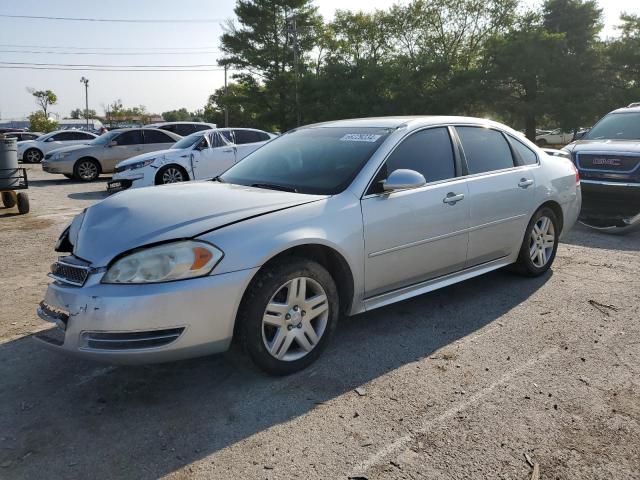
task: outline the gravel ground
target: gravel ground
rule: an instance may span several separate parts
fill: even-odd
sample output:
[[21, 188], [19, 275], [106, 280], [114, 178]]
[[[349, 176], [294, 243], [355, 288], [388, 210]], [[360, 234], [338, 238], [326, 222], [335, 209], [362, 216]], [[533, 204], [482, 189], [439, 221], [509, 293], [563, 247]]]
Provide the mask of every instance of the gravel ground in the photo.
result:
[[48, 265], [55, 259], [54, 242], [66, 224], [81, 209], [104, 197], [105, 181], [83, 185], [43, 174], [37, 166], [30, 166], [32, 213], [22, 217], [0, 208], [0, 410], [0, 478], [254, 478], [258, 479], [327, 478], [530, 479], [533, 469], [527, 460], [539, 464], [541, 479], [640, 479], [640, 232], [623, 237], [607, 236], [576, 226], [560, 247], [552, 272], [540, 279], [523, 279], [500, 271], [343, 321], [331, 347], [312, 368], [285, 378], [270, 378], [256, 371], [236, 352], [201, 359], [144, 367], [114, 367], [61, 356], [43, 349], [28, 336], [46, 327], [34, 314], [45, 290]]

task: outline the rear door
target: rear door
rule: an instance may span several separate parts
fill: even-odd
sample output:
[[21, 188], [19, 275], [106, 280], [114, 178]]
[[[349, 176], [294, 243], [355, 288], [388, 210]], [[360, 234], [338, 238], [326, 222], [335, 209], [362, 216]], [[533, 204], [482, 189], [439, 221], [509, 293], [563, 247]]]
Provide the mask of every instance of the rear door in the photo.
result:
[[151, 152], [161, 150], [165, 150], [171, 147], [176, 141], [169, 135], [161, 129], [146, 129], [143, 131], [144, 139], [143, 152]]
[[470, 215], [469, 248], [467, 258], [467, 268], [506, 257], [520, 248], [529, 219], [534, 200], [535, 184], [534, 170], [537, 166], [537, 155], [532, 151], [536, 165], [525, 165], [513, 151], [510, 140], [500, 131], [480, 126], [457, 126], [456, 131], [459, 138], [468, 171], [468, 180]]
[[[365, 242], [365, 295], [370, 297], [464, 269], [468, 244], [469, 202], [466, 180], [461, 178], [448, 128], [437, 127], [422, 130], [411, 134], [400, 143], [389, 156], [361, 201]], [[423, 174], [427, 182], [424, 187], [387, 193], [381, 191], [380, 182], [396, 169], [411, 169]], [[449, 201], [454, 196], [460, 200]]]
[[264, 144], [265, 141], [269, 139], [269, 137], [266, 133], [248, 129], [234, 129], [235, 142], [237, 149], [237, 162]]

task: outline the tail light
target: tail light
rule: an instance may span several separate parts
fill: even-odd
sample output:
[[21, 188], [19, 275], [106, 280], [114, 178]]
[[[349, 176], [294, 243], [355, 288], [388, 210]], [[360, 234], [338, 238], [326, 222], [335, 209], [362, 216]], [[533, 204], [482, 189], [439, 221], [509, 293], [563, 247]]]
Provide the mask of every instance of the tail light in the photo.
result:
[[580, 176], [579, 171], [576, 166], [572, 161], [571, 164], [573, 168], [575, 173], [575, 177], [576, 185], [580, 185]]

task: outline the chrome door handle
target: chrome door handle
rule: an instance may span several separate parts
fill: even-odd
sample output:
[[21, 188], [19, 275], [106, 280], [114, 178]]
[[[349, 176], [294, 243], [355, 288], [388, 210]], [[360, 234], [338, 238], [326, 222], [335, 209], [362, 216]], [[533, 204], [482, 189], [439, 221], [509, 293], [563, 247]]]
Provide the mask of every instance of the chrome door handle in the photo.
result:
[[534, 181], [531, 179], [522, 178], [518, 184], [518, 186], [522, 188], [526, 188], [529, 186], [533, 185]]
[[444, 203], [453, 205], [454, 204], [464, 199], [464, 194], [456, 194], [452, 192], [449, 192], [445, 198], [443, 200]]
[[234, 149], [232, 148], [228, 148], [230, 149], [224, 149], [223, 152], [225, 153], [229, 153], [234, 151]]

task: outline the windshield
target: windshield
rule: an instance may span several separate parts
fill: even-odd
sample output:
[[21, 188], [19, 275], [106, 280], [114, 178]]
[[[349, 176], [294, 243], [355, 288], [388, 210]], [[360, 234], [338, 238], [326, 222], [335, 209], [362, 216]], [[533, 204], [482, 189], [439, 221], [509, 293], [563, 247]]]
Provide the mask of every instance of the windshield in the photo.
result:
[[583, 138], [591, 140], [604, 139], [609, 139], [632, 140], [640, 139], [640, 113], [634, 112], [632, 113], [621, 113], [609, 114], [599, 121]]
[[364, 128], [318, 127], [294, 131], [277, 138], [261, 147], [224, 173], [220, 178], [225, 182], [235, 184], [261, 186], [312, 194], [335, 194], [344, 190], [386, 138], [391, 130], [380, 128]]
[[118, 131], [114, 130], [115, 131], [108, 132], [96, 138], [90, 142], [89, 143], [89, 144], [94, 145], [106, 145], [122, 132]]
[[203, 133], [201, 132], [196, 132], [185, 137], [181, 139], [171, 146], [171, 149], [184, 149], [189, 148], [202, 139]]

